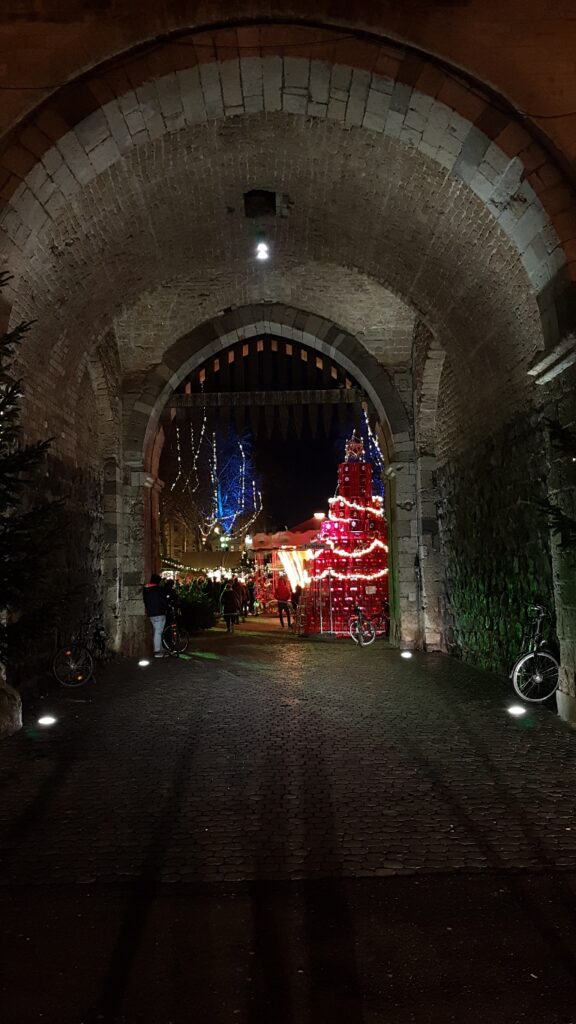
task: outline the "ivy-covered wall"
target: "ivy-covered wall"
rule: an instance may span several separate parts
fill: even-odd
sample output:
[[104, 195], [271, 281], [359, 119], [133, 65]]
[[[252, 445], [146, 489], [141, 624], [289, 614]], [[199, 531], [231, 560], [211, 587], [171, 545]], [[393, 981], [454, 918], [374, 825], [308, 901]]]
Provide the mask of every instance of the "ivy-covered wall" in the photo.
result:
[[546, 500], [546, 456], [542, 425], [536, 414], [517, 419], [496, 433], [480, 447], [439, 469], [440, 504], [439, 517], [445, 567], [448, 609], [453, 621], [455, 643], [465, 661], [496, 672], [508, 672], [519, 652], [528, 604], [540, 600], [554, 613], [549, 530], [539, 502]]

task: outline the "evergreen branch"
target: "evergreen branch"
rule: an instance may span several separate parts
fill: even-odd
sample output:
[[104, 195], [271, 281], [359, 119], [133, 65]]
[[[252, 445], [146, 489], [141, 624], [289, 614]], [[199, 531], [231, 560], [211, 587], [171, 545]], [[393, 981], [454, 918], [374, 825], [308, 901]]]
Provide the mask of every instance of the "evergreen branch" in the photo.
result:
[[32, 327], [37, 321], [35, 319], [30, 321], [23, 321], [10, 331], [5, 333], [0, 336], [0, 344], [8, 349], [20, 343], [25, 334], [29, 332]]

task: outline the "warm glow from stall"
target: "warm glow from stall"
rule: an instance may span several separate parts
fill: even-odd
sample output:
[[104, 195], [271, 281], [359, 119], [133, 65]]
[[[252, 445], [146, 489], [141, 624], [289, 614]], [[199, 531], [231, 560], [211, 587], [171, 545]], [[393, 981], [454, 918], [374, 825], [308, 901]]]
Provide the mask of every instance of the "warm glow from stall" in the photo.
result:
[[289, 582], [293, 592], [298, 584], [303, 588], [306, 586], [309, 578], [305, 566], [306, 552], [298, 550], [279, 549], [278, 556]]

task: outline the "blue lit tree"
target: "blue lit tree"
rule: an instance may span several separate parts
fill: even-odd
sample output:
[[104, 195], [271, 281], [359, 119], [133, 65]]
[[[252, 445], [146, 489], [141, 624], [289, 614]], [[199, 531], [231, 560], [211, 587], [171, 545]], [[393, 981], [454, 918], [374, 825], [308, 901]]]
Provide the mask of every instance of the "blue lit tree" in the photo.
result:
[[242, 539], [256, 521], [262, 509], [262, 498], [254, 469], [250, 435], [246, 433], [240, 435], [231, 429], [209, 432], [206, 417], [199, 432], [195, 434], [193, 423], [189, 427], [176, 425], [169, 441], [171, 460], [175, 473], [174, 480], [163, 496], [163, 510], [166, 516], [178, 518], [196, 537], [199, 548], [205, 545], [211, 535], [218, 534], [231, 540]]

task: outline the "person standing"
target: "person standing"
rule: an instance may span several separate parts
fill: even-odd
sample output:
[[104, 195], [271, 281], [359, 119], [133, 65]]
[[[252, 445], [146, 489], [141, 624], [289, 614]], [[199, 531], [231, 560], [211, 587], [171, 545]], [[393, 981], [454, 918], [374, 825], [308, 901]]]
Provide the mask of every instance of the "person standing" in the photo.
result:
[[290, 610], [291, 592], [289, 584], [284, 576], [279, 576], [274, 592], [274, 596], [278, 603], [278, 611], [281, 627], [284, 628], [284, 612], [287, 618], [288, 628], [291, 628], [291, 619]]
[[226, 630], [229, 634], [233, 632], [233, 625], [238, 613], [237, 598], [232, 587], [231, 583], [227, 583], [222, 593], [221, 600], [221, 612], [226, 624]]
[[239, 624], [242, 611], [243, 598], [242, 591], [242, 585], [238, 577], [234, 575], [231, 585], [236, 601], [236, 614], [235, 623]]
[[248, 593], [247, 586], [245, 582], [241, 582], [242, 592], [242, 620], [246, 621], [248, 614]]
[[302, 588], [300, 584], [297, 584], [294, 590], [291, 595], [291, 604], [295, 616], [300, 602], [302, 592]]
[[252, 577], [248, 579], [247, 586], [247, 590], [248, 608], [250, 616], [255, 614], [255, 583]]
[[162, 636], [165, 626], [168, 607], [165, 593], [161, 586], [161, 577], [157, 574], [152, 574], [149, 583], [143, 587], [143, 598], [146, 613], [150, 620], [153, 631], [154, 658], [163, 658], [162, 641]]

